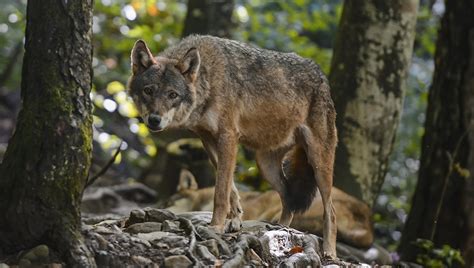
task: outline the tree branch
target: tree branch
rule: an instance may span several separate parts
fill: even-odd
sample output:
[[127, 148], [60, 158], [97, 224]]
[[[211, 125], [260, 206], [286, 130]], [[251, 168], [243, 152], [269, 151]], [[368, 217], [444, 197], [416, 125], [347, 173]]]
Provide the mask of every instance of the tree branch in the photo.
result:
[[106, 172], [115, 161], [117, 157], [121, 151], [121, 148], [123, 141], [121, 141], [114, 154], [104, 167], [95, 175], [88, 179], [84, 188], [85, 189], [89, 186], [93, 184], [96, 180]]

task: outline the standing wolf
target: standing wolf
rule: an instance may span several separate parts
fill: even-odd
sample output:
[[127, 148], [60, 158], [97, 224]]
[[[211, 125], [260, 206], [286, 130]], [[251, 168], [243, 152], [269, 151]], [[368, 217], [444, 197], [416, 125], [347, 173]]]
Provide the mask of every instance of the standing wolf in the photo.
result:
[[279, 194], [282, 202], [282, 212], [278, 223], [290, 225], [294, 213], [306, 210], [311, 204], [318, 187], [321, 194], [324, 208], [324, 234], [323, 250], [329, 257], [335, 257], [336, 221], [331, 196], [333, 167], [337, 135], [335, 124], [336, 115], [327, 80], [316, 63], [292, 53], [283, 53], [261, 49], [235, 41], [209, 36], [195, 36], [184, 38], [180, 43], [165, 50], [154, 58], [144, 41], [137, 41], [131, 53], [132, 75], [129, 81], [129, 92], [148, 128], [153, 131], [160, 131], [166, 128], [179, 127], [188, 128], [199, 135], [217, 172], [213, 214], [211, 225], [219, 232], [239, 230], [241, 224], [242, 210], [233, 180], [238, 142], [256, 151], [257, 164], [262, 174]]

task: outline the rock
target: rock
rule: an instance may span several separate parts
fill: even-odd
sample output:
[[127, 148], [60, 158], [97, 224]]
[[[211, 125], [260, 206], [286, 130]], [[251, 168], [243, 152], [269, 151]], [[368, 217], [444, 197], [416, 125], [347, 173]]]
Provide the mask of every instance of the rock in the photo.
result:
[[187, 238], [182, 236], [175, 235], [173, 234], [174, 235], [169, 235], [165, 237], [164, 237], [158, 242], [162, 242], [167, 244], [171, 247], [169, 248], [183, 247], [187, 247], [188, 242], [189, 242]]
[[45, 264], [49, 262], [49, 250], [48, 246], [44, 245], [40, 245], [30, 250], [21, 257], [20, 262], [19, 261], [20, 266], [25, 266], [36, 265]]
[[163, 222], [163, 231], [168, 232], [179, 232], [180, 230], [179, 226], [179, 222], [167, 220], [166, 220], [164, 221]]
[[212, 212], [206, 211], [196, 211], [194, 212], [190, 212], [182, 213], [178, 214], [178, 216], [186, 218], [190, 220], [195, 225], [207, 225], [211, 222], [212, 216]]
[[5, 263], [0, 263], [0, 268], [9, 268], [10, 266]]
[[316, 267], [316, 265], [313, 266], [311, 261], [306, 254], [302, 253], [296, 253], [292, 255], [287, 259], [285, 260], [282, 266], [285, 267]]
[[97, 233], [104, 234], [113, 234], [117, 233], [117, 231], [110, 228], [104, 227], [106, 226], [97, 225], [95, 226], [93, 226], [93, 230]]
[[268, 265], [268, 264], [264, 262], [261, 258], [254, 250], [250, 248], [246, 253], [246, 258], [252, 262], [253, 266], [263, 267], [267, 267]]
[[94, 236], [97, 242], [98, 246], [98, 248], [102, 250], [106, 250], [108, 248], [109, 244], [109, 242], [101, 235], [97, 233], [94, 233]]
[[26, 259], [20, 259], [19, 262], [19, 266], [20, 268], [27, 267], [32, 267], [32, 264], [30, 260]]
[[169, 250], [168, 253], [172, 255], [181, 255], [185, 254], [185, 249], [181, 248], [173, 248]]
[[211, 239], [198, 243], [203, 246], [204, 246], [208, 249], [210, 253], [217, 257], [219, 257], [219, 253], [218, 244], [216, 240], [214, 239]]
[[269, 225], [269, 224], [265, 222], [253, 220], [242, 221], [242, 231], [251, 232], [264, 232], [269, 230], [267, 229]]
[[145, 220], [147, 221], [162, 222], [166, 220], [177, 220], [177, 216], [168, 210], [164, 209], [144, 208], [145, 214]]
[[210, 265], [215, 263], [216, 259], [215, 255], [214, 255], [210, 252], [206, 246], [201, 245], [197, 245], [196, 250], [197, 254], [206, 262], [206, 264]]
[[135, 209], [130, 212], [130, 215], [128, 219], [125, 223], [126, 228], [127, 227], [133, 224], [145, 222], [146, 214], [143, 210], [139, 209]]
[[140, 239], [146, 241], [150, 241], [159, 240], [165, 237], [170, 236], [175, 234], [173, 234], [168, 232], [156, 231], [157, 232], [145, 233], [138, 233], [137, 236]]
[[110, 213], [101, 215], [92, 214], [88, 213], [82, 213], [82, 218], [84, 223], [90, 225], [99, 224], [97, 223], [103, 222], [109, 220], [115, 220], [119, 221], [124, 219], [124, 216], [119, 215]]
[[[130, 226], [123, 231], [129, 233], [131, 234], [144, 233], [149, 233], [153, 232], [162, 231], [162, 224], [161, 223], [153, 222], [145, 222], [141, 223], [136, 223]], [[170, 231], [168, 230], [167, 230], [163, 229], [163, 231]]]
[[137, 256], [133, 255], [135, 256], [131, 256], [131, 259], [134, 264], [140, 267], [158, 267], [158, 265], [153, 263], [152, 260], [149, 259], [142, 256]]
[[183, 255], [174, 255], [176, 256], [172, 256], [166, 257], [164, 263], [165, 263], [165, 267], [169, 267], [176, 268], [189, 267], [193, 264], [189, 259], [189, 258]]

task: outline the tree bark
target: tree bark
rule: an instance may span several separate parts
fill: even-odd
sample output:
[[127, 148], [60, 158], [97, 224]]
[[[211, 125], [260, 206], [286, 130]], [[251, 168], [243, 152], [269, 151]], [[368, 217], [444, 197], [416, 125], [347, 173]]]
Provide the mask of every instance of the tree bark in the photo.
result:
[[59, 252], [70, 266], [92, 267], [96, 264], [82, 241], [80, 230], [80, 201], [91, 161], [92, 133], [91, 101], [89, 96], [92, 76], [91, 62], [92, 58], [91, 32], [92, 18], [92, 0], [49, 0], [37, 1], [28, 1], [25, 46], [25, 54], [23, 62], [21, 93], [22, 97], [22, 108], [19, 115], [16, 128], [0, 168], [0, 254], [8, 254], [33, 247], [39, 244], [45, 244]]
[[[446, 10], [442, 20], [438, 37], [435, 59], [435, 71], [429, 95], [427, 114], [425, 125], [425, 134], [423, 138], [419, 176], [415, 194], [412, 201], [412, 207], [407, 220], [399, 249], [404, 260], [414, 260], [417, 252], [411, 243], [418, 238], [432, 239], [436, 246], [448, 244], [455, 248], [461, 249], [466, 261], [466, 267], [474, 266], [474, 104], [474, 16], [474, 3], [469, 0], [459, 0], [457, 1], [446, 1]], [[439, 217], [436, 215], [440, 203]], [[444, 200], [440, 199], [444, 190]]]
[[398, 0], [394, 1], [376, 0], [365, 1], [345, 0], [336, 40], [329, 78], [338, 115], [337, 120], [337, 127], [340, 141], [337, 148], [335, 167], [335, 186], [364, 201], [371, 207], [375, 200], [386, 175], [388, 158], [391, 152], [401, 112], [405, 88], [405, 80], [410, 62], [414, 40], [418, 0]]
[[185, 25], [183, 33], [183, 37], [193, 34], [207, 34], [221, 37], [230, 38], [233, 26], [232, 19], [231, 21], [235, 0], [188, 0], [188, 9], [185, 21]]

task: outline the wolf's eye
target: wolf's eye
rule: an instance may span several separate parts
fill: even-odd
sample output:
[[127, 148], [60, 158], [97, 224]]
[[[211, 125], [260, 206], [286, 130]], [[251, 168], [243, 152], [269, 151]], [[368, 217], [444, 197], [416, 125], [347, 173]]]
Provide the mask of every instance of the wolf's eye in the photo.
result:
[[153, 94], [153, 90], [152, 86], [146, 86], [148, 87], [144, 87], [144, 93], [147, 95], [151, 96]]
[[178, 94], [175, 92], [171, 92], [168, 94], [168, 98], [172, 99], [176, 99], [174, 98], [178, 97]]

